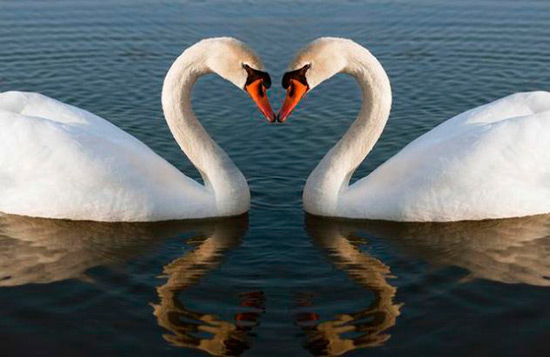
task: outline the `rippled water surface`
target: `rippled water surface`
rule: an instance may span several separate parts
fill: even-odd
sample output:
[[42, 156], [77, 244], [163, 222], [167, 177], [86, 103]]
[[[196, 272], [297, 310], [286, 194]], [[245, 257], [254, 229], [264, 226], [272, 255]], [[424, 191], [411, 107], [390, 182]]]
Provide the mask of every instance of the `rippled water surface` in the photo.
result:
[[[62, 222], [0, 216], [0, 355], [193, 355], [197, 354], [273, 356], [292, 355], [381, 355], [526, 356], [549, 355], [550, 322], [550, 218], [545, 216], [489, 222], [440, 224], [397, 224], [374, 222], [334, 221], [303, 215], [300, 192], [310, 171], [351, 122], [359, 107], [359, 88], [350, 78], [337, 77], [313, 91], [285, 125], [267, 126], [246, 95], [218, 77], [210, 76], [197, 83], [193, 105], [203, 124], [247, 176], [252, 190], [252, 209], [247, 216], [218, 221], [141, 224], [113, 224]], [[354, 177], [362, 177], [422, 133], [455, 114], [513, 92], [550, 88], [550, 1], [347, 1], [335, 3], [327, 1], [217, 1], [195, 2], [165, 0], [65, 1], [0, 0], [0, 92], [11, 89], [37, 91], [96, 113], [134, 135], [194, 179], [199, 177], [170, 135], [160, 109], [161, 83], [169, 65], [184, 48], [205, 37], [227, 35], [241, 38], [260, 54], [273, 78], [272, 101], [277, 108], [283, 95], [277, 83], [292, 55], [310, 40], [325, 35], [349, 37], [370, 48], [388, 71], [394, 94], [393, 112], [381, 140]]]

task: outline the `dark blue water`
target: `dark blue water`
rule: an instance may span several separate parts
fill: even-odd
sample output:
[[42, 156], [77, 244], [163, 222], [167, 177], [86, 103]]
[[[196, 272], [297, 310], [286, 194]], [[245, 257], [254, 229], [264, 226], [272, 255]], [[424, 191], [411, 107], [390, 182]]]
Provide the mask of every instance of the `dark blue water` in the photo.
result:
[[[334, 221], [305, 216], [301, 204], [301, 190], [310, 171], [350, 124], [359, 107], [359, 90], [351, 78], [337, 77], [313, 91], [285, 125], [268, 126], [245, 94], [213, 75], [200, 81], [194, 96], [194, 108], [206, 128], [243, 171], [252, 189], [252, 209], [247, 216], [221, 221], [130, 224], [73, 223], [12, 217], [0, 217], [0, 354], [34, 356], [71, 355], [235, 355], [243, 353], [253, 356], [349, 355], [541, 356], [550, 354], [550, 218], [544, 217], [471, 223], [428, 224]], [[0, 2], [0, 90], [36, 91], [94, 112], [134, 135], [194, 179], [199, 177], [171, 137], [159, 108], [161, 84], [169, 65], [184, 48], [205, 37], [238, 36], [260, 54], [275, 82], [271, 95], [275, 108], [284, 94], [277, 85], [292, 55], [311, 40], [326, 35], [348, 37], [368, 47], [383, 62], [392, 83], [395, 104], [383, 137], [354, 177], [362, 177], [416, 137], [455, 114], [514, 92], [550, 88], [550, 1], [356, 1], [334, 2], [122, 0], [100, 2], [7, 0]]]

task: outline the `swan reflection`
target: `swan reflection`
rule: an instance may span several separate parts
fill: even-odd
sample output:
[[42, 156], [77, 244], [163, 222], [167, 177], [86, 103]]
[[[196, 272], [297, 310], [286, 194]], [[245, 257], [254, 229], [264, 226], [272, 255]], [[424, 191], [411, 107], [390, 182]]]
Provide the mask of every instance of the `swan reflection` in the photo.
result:
[[442, 223], [403, 223], [376, 221], [351, 221], [338, 223], [342, 230], [360, 231], [370, 236], [390, 241], [406, 253], [428, 262], [435, 266], [455, 266], [467, 270], [470, 274], [462, 280], [483, 279], [504, 283], [513, 284], [519, 283], [540, 286], [550, 286], [550, 215], [539, 215], [529, 217], [495, 220]]
[[234, 355], [239, 354], [250, 347], [248, 332], [257, 325], [259, 315], [263, 312], [264, 298], [260, 291], [241, 294], [240, 313], [236, 314], [233, 321], [225, 321], [213, 314], [188, 310], [180, 300], [180, 293], [194, 284], [207, 272], [217, 268], [225, 251], [238, 245], [248, 226], [248, 219], [246, 215], [232, 218], [194, 221], [177, 221], [150, 223], [107, 223], [44, 219], [10, 215], [0, 215], [0, 287], [17, 286], [28, 284], [45, 284], [70, 279], [79, 279], [92, 282], [85, 274], [90, 268], [119, 264], [138, 257], [168, 238], [193, 235], [185, 243], [193, 247], [184, 254], [162, 268], [166, 282], [157, 288], [158, 303], [152, 304], [158, 325], [169, 332], [162, 337], [174, 346], [197, 349], [215, 355]]
[[213, 230], [205, 235], [199, 236], [189, 241], [195, 248], [165, 266], [163, 272], [167, 280], [165, 284], [157, 288], [159, 303], [153, 304], [155, 316], [160, 326], [170, 332], [162, 336], [174, 346], [197, 349], [215, 356], [230, 356], [239, 355], [250, 347], [248, 336], [251, 329], [258, 325], [258, 319], [264, 308], [264, 297], [262, 292], [254, 292], [240, 295], [240, 305], [247, 308], [246, 312], [237, 313], [234, 317], [234, 321], [226, 321], [213, 314], [191, 311], [184, 306], [178, 296], [183, 291], [192, 285], [207, 272], [217, 268], [225, 251], [238, 245], [247, 228], [247, 220], [224, 220], [215, 225]]
[[395, 325], [402, 305], [393, 302], [397, 289], [390, 284], [390, 267], [359, 248], [365, 237], [387, 241], [406, 254], [405, 259], [412, 257], [425, 261], [436, 267], [456, 266], [469, 272], [460, 282], [468, 282], [474, 279], [484, 279], [507, 284], [525, 284], [537, 286], [550, 286], [550, 215], [543, 215], [512, 219], [443, 223], [410, 223], [379, 221], [330, 219], [306, 215], [306, 229], [315, 242], [327, 251], [332, 262], [337, 268], [346, 271], [353, 280], [374, 294], [375, 299], [369, 308], [362, 311], [338, 315], [330, 321], [318, 323], [315, 314], [310, 314], [309, 325], [303, 321], [309, 319], [304, 318], [299, 323], [306, 333], [307, 339], [305, 346], [315, 355], [340, 355], [355, 349], [381, 345], [389, 339], [388, 329]]
[[307, 334], [307, 340], [304, 346], [315, 355], [323, 355], [338, 356], [355, 349], [380, 346], [392, 336], [387, 332], [395, 324], [402, 305], [393, 302], [397, 289], [387, 281], [391, 276], [390, 268], [381, 261], [362, 250], [357, 246], [365, 242], [356, 236], [355, 231], [342, 224], [342, 221], [332, 220], [306, 215], [306, 229], [315, 242], [327, 251], [332, 262], [336, 268], [346, 271], [352, 279], [369, 291], [373, 293], [374, 300], [369, 307], [363, 310], [337, 315], [333, 320], [307, 325], [303, 320], [299, 323]]
[[122, 223], [110, 223], [46, 219], [0, 214], [0, 286], [15, 286], [33, 283], [45, 284], [75, 278], [89, 279], [85, 277], [86, 271], [93, 267], [111, 265], [122, 263], [138, 256], [163, 240], [201, 227], [194, 222]]

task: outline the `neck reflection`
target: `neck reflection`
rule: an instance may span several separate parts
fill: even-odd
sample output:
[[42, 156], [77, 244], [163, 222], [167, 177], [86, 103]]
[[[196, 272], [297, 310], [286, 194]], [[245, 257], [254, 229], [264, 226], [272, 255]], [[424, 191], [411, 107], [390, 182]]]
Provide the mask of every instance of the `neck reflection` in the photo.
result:
[[397, 289], [388, 282], [390, 276], [390, 268], [378, 259], [359, 249], [358, 245], [364, 243], [363, 239], [357, 237], [355, 230], [341, 221], [333, 220], [307, 215], [306, 220], [306, 228], [309, 235], [313, 238], [315, 243], [327, 251], [330, 259], [336, 268], [346, 271], [353, 280], [374, 294], [374, 301], [364, 310], [336, 315], [333, 320], [317, 323], [316, 314], [308, 314], [312, 319], [300, 319], [299, 324], [306, 333], [305, 347], [315, 355], [325, 355], [338, 356], [356, 349], [379, 346], [385, 343], [391, 336], [387, 331], [396, 324], [396, 320], [399, 315], [402, 304], [393, 302]]
[[170, 333], [163, 335], [164, 339], [174, 346], [195, 349], [217, 356], [232, 356], [241, 354], [250, 347], [249, 335], [251, 330], [259, 324], [258, 320], [264, 309], [264, 297], [262, 291], [245, 293], [240, 295], [240, 306], [246, 311], [234, 314], [234, 321], [226, 321], [214, 314], [192, 311], [184, 306], [180, 297], [181, 293], [194, 284], [206, 273], [215, 269], [219, 266], [226, 251], [237, 246], [246, 231], [248, 224], [246, 217], [219, 220], [207, 231], [202, 232], [188, 241], [195, 248], [165, 266], [163, 272], [166, 282], [157, 288], [159, 302], [152, 305], [159, 325]]

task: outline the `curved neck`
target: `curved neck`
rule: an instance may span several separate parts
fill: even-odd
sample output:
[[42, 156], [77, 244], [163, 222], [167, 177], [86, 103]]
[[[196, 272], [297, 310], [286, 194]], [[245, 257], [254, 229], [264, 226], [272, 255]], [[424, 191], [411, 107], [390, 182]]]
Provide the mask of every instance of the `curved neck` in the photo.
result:
[[358, 82], [362, 91], [362, 104], [357, 118], [338, 143], [327, 153], [308, 178], [304, 191], [304, 204], [307, 211], [314, 214], [329, 216], [336, 216], [339, 198], [348, 188], [349, 182], [354, 172], [372, 149], [382, 133], [389, 116], [392, 98], [390, 83], [385, 71], [376, 58], [361, 46], [361, 50], [348, 54], [347, 65], [342, 72], [352, 75]]
[[248, 186], [244, 176], [227, 155], [211, 138], [195, 116], [191, 107], [191, 94], [194, 84], [201, 76], [213, 72], [205, 66], [204, 55], [190, 47], [172, 65], [165, 78], [162, 93], [162, 105], [165, 117], [172, 134], [183, 151], [202, 176], [206, 189], [214, 195], [218, 215], [233, 215], [247, 212], [250, 198]]

